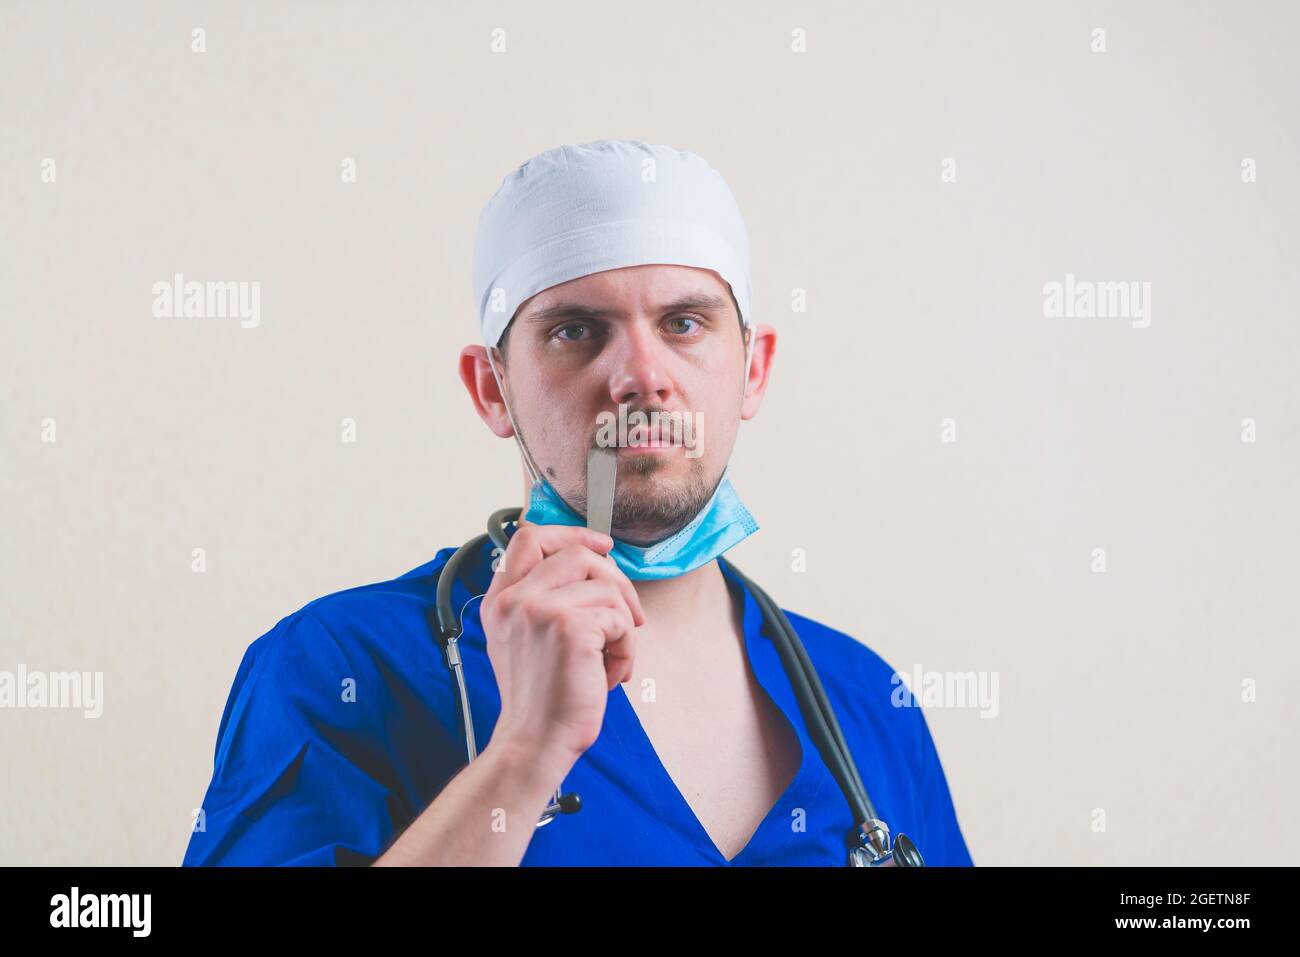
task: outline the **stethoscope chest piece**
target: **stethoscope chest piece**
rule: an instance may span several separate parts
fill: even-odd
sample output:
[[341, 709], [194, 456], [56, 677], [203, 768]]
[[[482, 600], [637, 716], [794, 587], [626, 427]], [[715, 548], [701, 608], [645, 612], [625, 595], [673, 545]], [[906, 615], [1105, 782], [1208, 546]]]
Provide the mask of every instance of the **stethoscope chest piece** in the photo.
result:
[[891, 847], [888, 829], [882, 821], [874, 820], [865, 825], [862, 830], [854, 833], [855, 842], [848, 850], [848, 864], [855, 867], [925, 867], [923, 858], [915, 844], [904, 834], [900, 832]]

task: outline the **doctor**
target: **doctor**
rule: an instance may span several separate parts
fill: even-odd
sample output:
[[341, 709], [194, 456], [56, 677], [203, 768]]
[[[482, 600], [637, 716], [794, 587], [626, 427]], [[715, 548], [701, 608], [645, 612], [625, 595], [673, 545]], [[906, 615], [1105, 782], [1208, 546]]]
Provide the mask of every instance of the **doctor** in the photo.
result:
[[[740, 422], [756, 416], [772, 369], [776, 334], [751, 320], [748, 240], [734, 198], [719, 174], [695, 154], [635, 141], [601, 141], [539, 153], [507, 177], [482, 211], [475, 248], [475, 290], [484, 344], [464, 349], [458, 369], [478, 414], [496, 435], [520, 443], [527, 510], [501, 555], [488, 543], [461, 571], [451, 593], [465, 629], [459, 643], [481, 753], [466, 766], [456, 690], [432, 631], [437, 575], [456, 547], [396, 579], [324, 596], [284, 619], [245, 653], [221, 721], [214, 773], [184, 864], [579, 865], [844, 865], [848, 808], [809, 733], [756, 601], [722, 554], [759, 528], [729, 481], [728, 464]], [[971, 865], [936, 749], [920, 708], [893, 707], [893, 668], [852, 637], [787, 611], [817, 669], [879, 815], [917, 842], [929, 866]], [[624, 410], [686, 414], [704, 426], [691, 451], [662, 441], [619, 447], [610, 537], [585, 528], [586, 468], [602, 418]], [[582, 810], [537, 827], [537, 820], [559, 786], [581, 794]], [[474, 515], [464, 537], [484, 523]]]

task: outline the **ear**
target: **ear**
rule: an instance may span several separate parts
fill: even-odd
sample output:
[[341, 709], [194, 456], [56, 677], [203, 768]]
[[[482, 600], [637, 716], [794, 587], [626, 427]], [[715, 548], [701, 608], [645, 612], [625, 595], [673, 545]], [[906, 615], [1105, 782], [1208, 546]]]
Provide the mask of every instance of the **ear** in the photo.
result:
[[775, 355], [777, 334], [775, 329], [768, 325], [757, 325], [749, 332], [753, 340], [749, 372], [745, 385], [745, 393], [741, 408], [741, 419], [746, 420], [751, 419], [757, 414], [767, 387], [773, 360]]
[[[482, 345], [467, 345], [460, 353], [458, 359], [458, 371], [479, 416], [498, 437], [508, 438], [514, 435], [508, 412], [487, 355], [487, 348]], [[505, 372], [498, 360], [497, 368], [504, 377]]]

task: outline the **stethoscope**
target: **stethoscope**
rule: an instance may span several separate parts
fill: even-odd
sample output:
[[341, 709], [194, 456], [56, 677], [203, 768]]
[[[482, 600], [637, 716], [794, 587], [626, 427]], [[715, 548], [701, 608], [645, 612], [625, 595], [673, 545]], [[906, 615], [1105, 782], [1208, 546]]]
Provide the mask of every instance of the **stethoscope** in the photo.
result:
[[[795, 692], [804, 720], [828, 769], [843, 792], [857, 825], [846, 836], [849, 866], [923, 866], [925, 861], [914, 843], [901, 832], [891, 846], [888, 824], [879, 818], [863, 784], [824, 689], [802, 643], [786, 615], [766, 593], [731, 564], [736, 576], [754, 595], [764, 616], [776, 625], [775, 646]], [[522, 508], [499, 509], [489, 517], [487, 534], [480, 535], [460, 547], [441, 570], [437, 586], [437, 613], [439, 621], [439, 638], [447, 664], [455, 679], [465, 733], [468, 761], [473, 761], [477, 755], [474, 727], [458, 645], [462, 629], [451, 602], [451, 588], [467, 556], [478, 554], [489, 539], [503, 552], [509, 544], [505, 524], [518, 521]], [[582, 808], [579, 794], [557, 791], [537, 823], [537, 828], [549, 823], [559, 814], [573, 814]]]

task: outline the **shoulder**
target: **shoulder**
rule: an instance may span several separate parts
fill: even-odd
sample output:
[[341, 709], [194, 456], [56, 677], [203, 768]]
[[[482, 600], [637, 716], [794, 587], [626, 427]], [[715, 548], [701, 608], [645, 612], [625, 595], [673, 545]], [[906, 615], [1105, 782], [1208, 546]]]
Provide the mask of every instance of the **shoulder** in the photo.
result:
[[898, 688], [902, 679], [893, 664], [868, 644], [849, 634], [802, 614], [783, 609], [807, 649], [823, 683], [854, 687], [854, 696], [865, 696], [871, 703], [889, 705], [894, 689]]
[[411, 664], [434, 643], [432, 630], [438, 573], [456, 549], [450, 547], [440, 550], [431, 561], [394, 578], [334, 591], [313, 599], [287, 615], [247, 646], [235, 677], [231, 700], [242, 691], [251, 693], [255, 685], [322, 680], [376, 678], [400, 673], [387, 665]]
[[432, 560], [393, 578], [337, 590], [311, 600], [283, 619], [261, 641], [269, 640], [277, 645], [300, 650], [302, 645], [318, 645], [325, 634], [343, 651], [363, 645], [396, 642], [412, 637], [423, 639], [429, 636], [430, 614], [435, 607], [437, 582], [440, 572], [456, 549], [449, 547], [439, 550]]
[[439, 550], [433, 559], [405, 573], [389, 579], [342, 589], [321, 596], [307, 603], [289, 617], [309, 616], [337, 633], [346, 632], [351, 624], [358, 620], [423, 613], [435, 600], [437, 581], [440, 571], [455, 551], [455, 546]]
[[855, 637], [812, 618], [786, 609], [782, 609], [809, 651], [811, 657], [824, 659], [832, 666], [850, 669], [856, 678], [865, 679], [873, 686], [891, 685], [897, 673], [892, 665], [869, 645]]
[[911, 706], [904, 680], [892, 662], [868, 644], [849, 634], [804, 615], [783, 609], [805, 647], [820, 680], [842, 722], [853, 725], [859, 732], [888, 743], [896, 757], [919, 769], [924, 762], [927, 731], [922, 709]]

